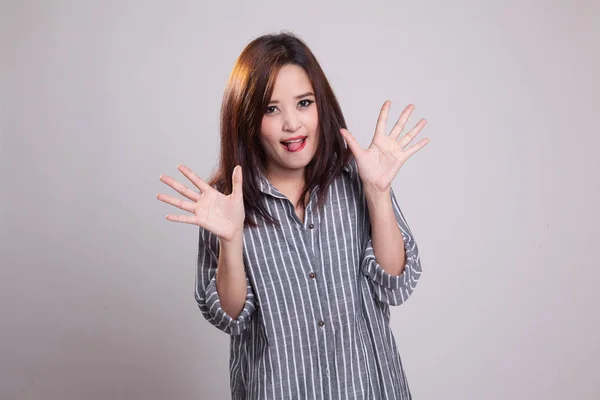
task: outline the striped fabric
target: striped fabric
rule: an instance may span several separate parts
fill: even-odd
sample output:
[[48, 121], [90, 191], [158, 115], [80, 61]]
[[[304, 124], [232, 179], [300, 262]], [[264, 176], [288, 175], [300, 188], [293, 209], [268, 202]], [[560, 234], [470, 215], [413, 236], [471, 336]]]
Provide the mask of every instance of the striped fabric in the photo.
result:
[[351, 161], [330, 186], [324, 209], [317, 211], [314, 191], [306, 207], [304, 224], [299, 220], [290, 201], [262, 176], [261, 190], [269, 211], [282, 225], [278, 227], [267, 226], [261, 219], [258, 228], [246, 228], [244, 232], [244, 259], [247, 275], [247, 298], [242, 312], [235, 321], [221, 309], [215, 278], [219, 249], [218, 237], [200, 227], [198, 261], [195, 297], [204, 316], [210, 323], [230, 335], [230, 382], [233, 399], [412, 399], [393, 334], [389, 325], [389, 306], [401, 304], [412, 294], [421, 273], [418, 248], [392, 190], [391, 195], [397, 221], [404, 237], [407, 261], [405, 271], [397, 277], [387, 274], [376, 261], [371, 244], [368, 211], [355, 161]]

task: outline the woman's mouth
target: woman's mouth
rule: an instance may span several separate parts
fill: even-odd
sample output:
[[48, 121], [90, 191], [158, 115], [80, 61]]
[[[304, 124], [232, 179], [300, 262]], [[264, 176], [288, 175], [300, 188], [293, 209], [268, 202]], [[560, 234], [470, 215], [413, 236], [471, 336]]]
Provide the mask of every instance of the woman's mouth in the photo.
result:
[[306, 141], [307, 137], [305, 135], [304, 137], [286, 141], [281, 142], [283, 146], [287, 151], [292, 152], [297, 152], [303, 149], [305, 146]]

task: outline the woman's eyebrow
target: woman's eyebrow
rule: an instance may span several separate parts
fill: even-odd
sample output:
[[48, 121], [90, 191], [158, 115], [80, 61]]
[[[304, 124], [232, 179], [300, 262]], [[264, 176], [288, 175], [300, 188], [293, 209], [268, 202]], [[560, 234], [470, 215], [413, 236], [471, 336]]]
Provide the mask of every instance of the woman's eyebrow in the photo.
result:
[[[294, 97], [296, 100], [304, 97], [311, 96], [311, 95], [314, 96], [314, 93], [310, 92], [307, 92], [305, 93]], [[273, 103], [275, 104], [280, 102], [277, 100], [271, 100], [269, 104]]]

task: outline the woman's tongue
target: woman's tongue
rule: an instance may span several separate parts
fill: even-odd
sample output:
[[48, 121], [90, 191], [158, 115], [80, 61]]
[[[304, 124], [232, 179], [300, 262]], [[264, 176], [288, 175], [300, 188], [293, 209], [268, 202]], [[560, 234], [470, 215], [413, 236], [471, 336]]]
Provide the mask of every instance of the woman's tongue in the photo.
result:
[[305, 140], [303, 140], [299, 141], [290, 143], [287, 143], [286, 146], [289, 151], [296, 151], [303, 145], [304, 141]]

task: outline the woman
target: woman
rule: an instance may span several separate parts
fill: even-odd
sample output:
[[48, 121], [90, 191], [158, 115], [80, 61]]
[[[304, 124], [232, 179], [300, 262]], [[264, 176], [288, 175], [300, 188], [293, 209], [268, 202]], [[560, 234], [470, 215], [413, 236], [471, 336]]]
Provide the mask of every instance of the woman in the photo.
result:
[[164, 175], [160, 179], [189, 200], [185, 201], [159, 193], [158, 199], [190, 213], [186, 215], [167, 215], [167, 220], [199, 225], [199, 251], [195, 297], [204, 316], [213, 325], [231, 335], [230, 360], [230, 380], [233, 399], [410, 399], [411, 395], [389, 322], [389, 306], [402, 304], [411, 294], [421, 273], [418, 249], [390, 185], [405, 161], [429, 142], [425, 139], [408, 146], [426, 123], [423, 119], [402, 138], [398, 138], [414, 108], [409, 104], [388, 136], [385, 131], [390, 102], [383, 104], [372, 144], [363, 150], [348, 130], [337, 100], [318, 62], [304, 42], [293, 34], [263, 35], [249, 43], [239, 57], [232, 72], [222, 103], [220, 169], [207, 183], [183, 165], [177, 168], [199, 189], [199, 193]]

